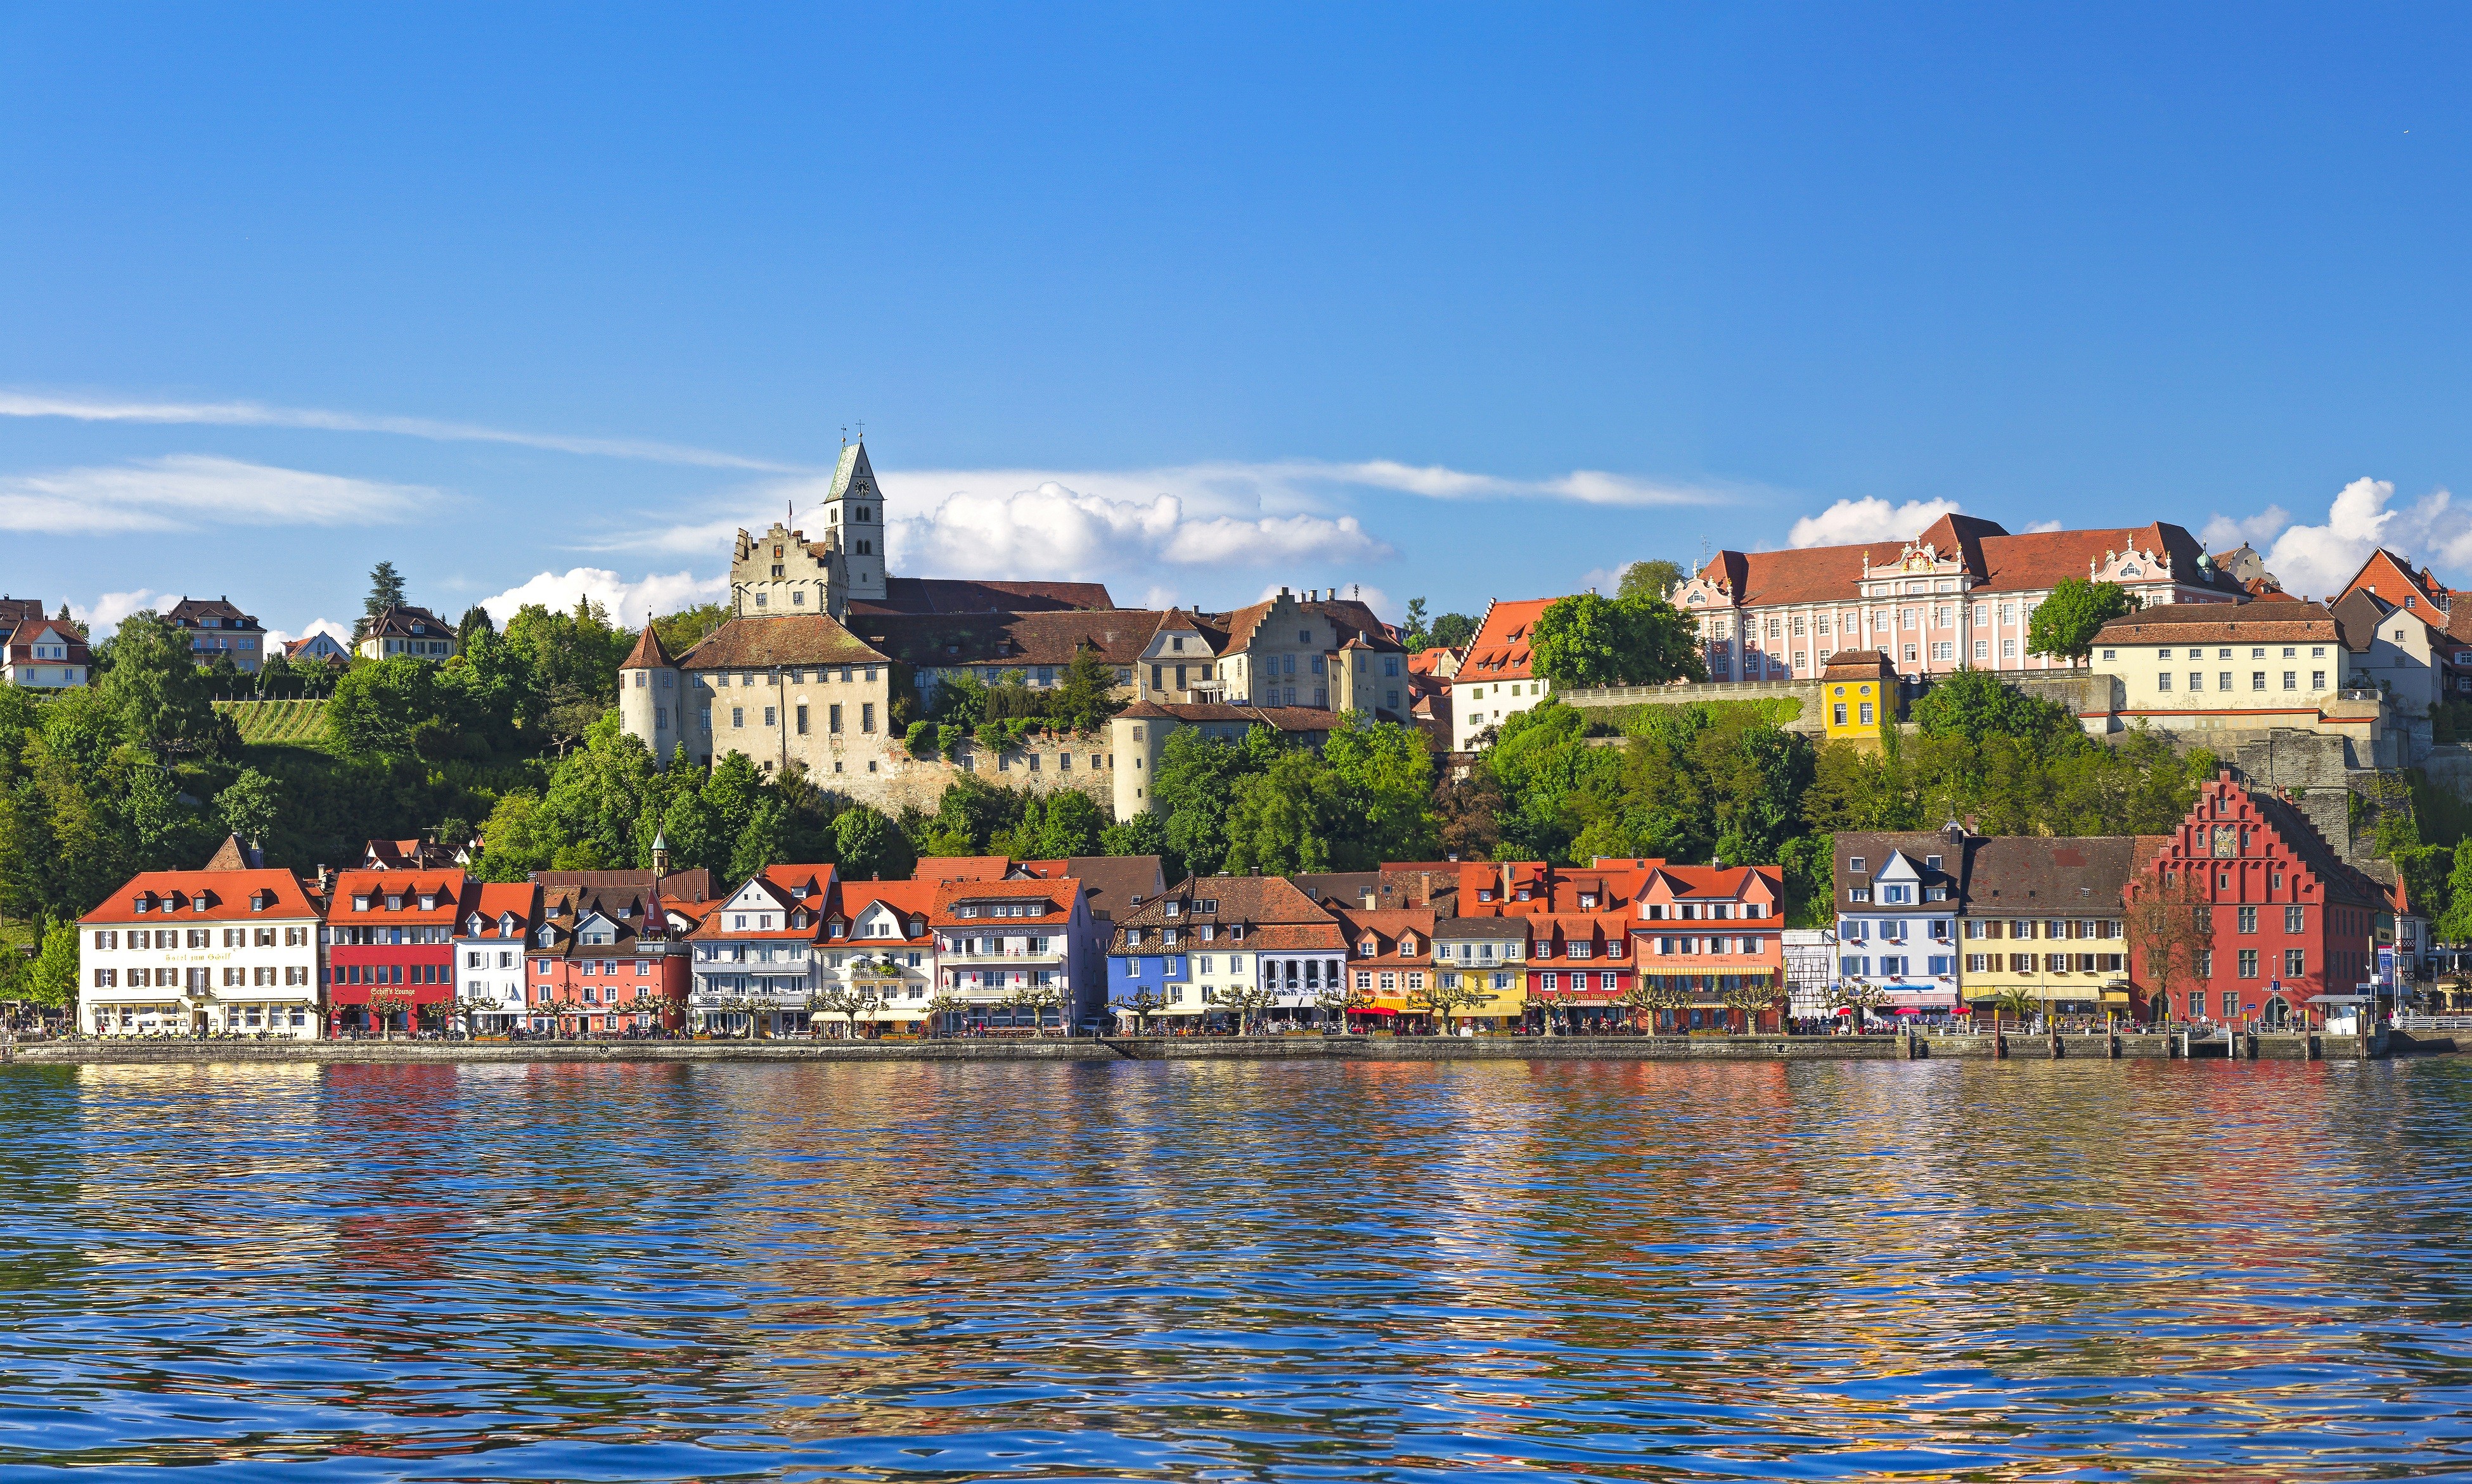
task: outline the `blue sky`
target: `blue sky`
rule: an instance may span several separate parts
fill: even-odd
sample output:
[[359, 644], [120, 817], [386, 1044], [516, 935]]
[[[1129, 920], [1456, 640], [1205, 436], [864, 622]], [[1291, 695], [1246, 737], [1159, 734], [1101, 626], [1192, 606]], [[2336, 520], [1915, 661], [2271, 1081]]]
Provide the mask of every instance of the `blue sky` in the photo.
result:
[[107, 619], [158, 595], [226, 593], [285, 632], [354, 614], [370, 562], [391, 555], [431, 606], [589, 588], [631, 610], [712, 589], [735, 526], [812, 500], [815, 476], [861, 421], [891, 497], [896, 572], [1104, 578], [1123, 602], [1238, 603], [1272, 586], [1362, 585], [1390, 614], [1419, 594], [1438, 611], [1575, 589], [1634, 558], [1906, 532], [1949, 505], [2020, 528], [2172, 521], [2270, 550], [2290, 586], [2315, 593], [2380, 538], [2472, 584], [2472, 418], [2467, 11], [2362, 8], [106, 8], [18, 4], [0, 19], [0, 584]]

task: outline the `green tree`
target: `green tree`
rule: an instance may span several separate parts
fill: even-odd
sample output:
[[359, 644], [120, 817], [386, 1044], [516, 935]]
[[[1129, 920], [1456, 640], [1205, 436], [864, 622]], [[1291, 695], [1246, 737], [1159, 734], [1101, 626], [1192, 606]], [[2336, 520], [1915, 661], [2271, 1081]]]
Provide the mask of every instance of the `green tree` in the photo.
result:
[[56, 1008], [64, 1006], [74, 999], [79, 981], [79, 932], [73, 921], [55, 921], [47, 923], [41, 934], [39, 953], [20, 981], [24, 998], [39, 1005]]
[[2432, 933], [2437, 941], [2458, 943], [2472, 942], [2472, 848], [2458, 844], [2447, 882], [2448, 903], [2442, 915], [2433, 923]]
[[1686, 579], [1687, 572], [1678, 564], [1663, 558], [1631, 562], [1624, 570], [1619, 580], [1616, 597], [1623, 599], [1649, 599], [1666, 601], [1676, 586]]
[[2030, 696], [1985, 671], [1961, 670], [1937, 678], [1929, 691], [1913, 704], [1910, 712], [1921, 734], [1931, 737], [1947, 737], [2039, 739], [2076, 726], [2067, 709], [2054, 702]]
[[380, 559], [369, 573], [369, 591], [365, 601], [365, 616], [372, 619], [389, 607], [405, 605], [406, 601], [406, 585], [391, 559]]
[[1184, 862], [1168, 842], [1164, 818], [1156, 813], [1144, 813], [1106, 826], [1102, 832], [1102, 854], [1118, 857], [1156, 855], [1161, 858], [1162, 872], [1169, 882], [1181, 881], [1186, 874]]
[[234, 781], [214, 796], [214, 810], [224, 829], [247, 841], [262, 841], [273, 835], [282, 813], [282, 789], [277, 781], [254, 767], [244, 768]]
[[735, 883], [745, 878], [731, 874], [736, 838], [728, 835], [700, 789], [690, 787], [674, 789], [660, 825], [666, 841], [674, 869], [706, 868]]
[[1433, 621], [1429, 635], [1429, 647], [1440, 647], [1458, 650], [1464, 649], [1477, 631], [1478, 621], [1465, 614], [1456, 613], [1444, 613]]
[[1105, 815], [1094, 800], [1079, 790], [1065, 789], [1045, 796], [1034, 847], [1024, 852], [1024, 858], [1048, 860], [1100, 854]]
[[2140, 602], [2118, 584], [2068, 577], [2056, 583], [2050, 596], [2035, 606], [2029, 623], [2028, 652], [2082, 663], [2090, 652], [2097, 633], [2104, 624], [2136, 610]]
[[1414, 728], [1389, 723], [1362, 723], [1343, 714], [1326, 741], [1321, 759], [1340, 788], [1344, 827], [1337, 849], [1343, 869], [1369, 870], [1383, 861], [1431, 859], [1438, 841], [1440, 817], [1433, 800], [1434, 756], [1426, 736]]
[[1255, 870], [1265, 875], [1331, 870], [1336, 866], [1334, 840], [1343, 828], [1343, 796], [1334, 774], [1306, 749], [1284, 750], [1265, 768], [1236, 782], [1225, 826], [1228, 842], [1224, 869], [1233, 874]]
[[836, 821], [834, 829], [842, 876], [847, 880], [908, 880], [917, 863], [915, 850], [906, 835], [889, 818], [874, 809], [860, 805], [844, 812]]
[[1693, 622], [1660, 599], [1630, 598], [1611, 600], [1590, 593], [1562, 599], [1547, 607], [1531, 624], [1528, 637], [1535, 671], [1560, 687], [1651, 684], [1680, 678], [1705, 678]]
[[1401, 641], [1406, 650], [1412, 654], [1429, 647], [1431, 642], [1426, 601], [1422, 596], [1409, 600], [1402, 627]]
[[180, 760], [214, 757], [238, 744], [229, 721], [212, 709], [212, 682], [197, 666], [188, 635], [167, 619], [148, 609], [124, 619], [113, 640], [113, 665], [101, 681], [100, 691], [118, 716], [125, 739], [165, 760]]
[[[1229, 852], [1228, 820], [1239, 780], [1265, 767], [1277, 749], [1265, 727], [1256, 726], [1244, 743], [1209, 739], [1194, 728], [1180, 728], [1169, 737], [1152, 779], [1151, 801], [1153, 812], [1165, 814], [1166, 843], [1194, 875], [1220, 875]], [[1263, 739], [1263, 745], [1252, 744], [1255, 733]]]
[[729, 860], [728, 879], [734, 882], [747, 880], [766, 867], [785, 861], [790, 829], [787, 810], [777, 798], [766, 797], [757, 802], [746, 826], [739, 833]]
[[478, 636], [485, 633], [494, 635], [497, 627], [486, 607], [476, 604], [466, 608], [461, 618], [458, 625], [458, 650], [467, 649]]
[[1104, 663], [1096, 648], [1086, 643], [1078, 647], [1058, 684], [1048, 695], [1047, 715], [1061, 726], [1080, 732], [1095, 732], [1122, 710], [1125, 702], [1117, 698], [1114, 668]]
[[324, 711], [324, 723], [331, 744], [347, 755], [415, 756], [424, 739], [434, 743], [447, 724], [441, 716], [437, 672], [432, 665], [406, 655], [355, 665], [340, 678]]

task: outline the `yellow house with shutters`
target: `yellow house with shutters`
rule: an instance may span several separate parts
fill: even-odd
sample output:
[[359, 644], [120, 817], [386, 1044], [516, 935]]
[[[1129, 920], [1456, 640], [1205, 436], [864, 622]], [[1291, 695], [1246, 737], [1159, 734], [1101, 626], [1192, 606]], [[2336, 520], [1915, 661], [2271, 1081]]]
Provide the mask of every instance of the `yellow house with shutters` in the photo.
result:
[[1826, 739], [1878, 744], [1889, 728], [1896, 724], [1897, 676], [1890, 660], [1882, 651], [1874, 650], [1843, 650], [1831, 657], [1820, 679], [1822, 714]]

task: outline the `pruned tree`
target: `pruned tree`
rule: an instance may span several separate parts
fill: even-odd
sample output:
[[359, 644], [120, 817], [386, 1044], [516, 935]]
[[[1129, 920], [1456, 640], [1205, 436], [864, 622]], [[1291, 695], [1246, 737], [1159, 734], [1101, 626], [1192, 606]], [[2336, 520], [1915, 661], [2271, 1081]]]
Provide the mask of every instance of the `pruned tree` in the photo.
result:
[[1453, 1020], [1462, 1010], [1491, 1002], [1495, 996], [1489, 991], [1471, 987], [1464, 982], [1469, 976], [1462, 976], [1462, 982], [1456, 985], [1438, 982], [1424, 994], [1427, 1003], [1441, 1024], [1440, 1027], [1445, 1035], [1450, 1034]]
[[1732, 986], [1720, 988], [1719, 1001], [1729, 1009], [1745, 1012], [1747, 1032], [1757, 1032], [1756, 1015], [1773, 1008], [1782, 997], [1782, 988], [1776, 979], [1764, 975], [1731, 975]]
[[2192, 872], [2164, 869], [2130, 882], [2124, 927], [2131, 954], [2132, 983], [2141, 977], [2162, 995], [2162, 1019], [2168, 1020], [2176, 1001], [2175, 985], [2198, 978], [2202, 957], [2212, 950], [2213, 930], [2208, 893]]

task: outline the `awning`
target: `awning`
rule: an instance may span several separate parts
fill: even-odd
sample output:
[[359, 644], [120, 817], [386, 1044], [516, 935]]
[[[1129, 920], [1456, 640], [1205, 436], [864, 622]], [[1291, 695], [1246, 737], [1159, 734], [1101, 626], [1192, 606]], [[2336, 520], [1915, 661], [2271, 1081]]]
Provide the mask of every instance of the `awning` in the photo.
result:
[[2100, 995], [2100, 1002], [2107, 1004], [2128, 1004], [2131, 998], [2126, 991], [2110, 990], [2106, 989]]
[[1958, 1005], [1958, 996], [1954, 990], [1929, 990], [1898, 988], [1888, 991], [1887, 1007], [1929, 1009], [1955, 1009]]
[[1373, 1005], [1350, 1005], [1347, 1013], [1386, 1016], [1395, 1016], [1403, 1012], [1393, 1007]]

